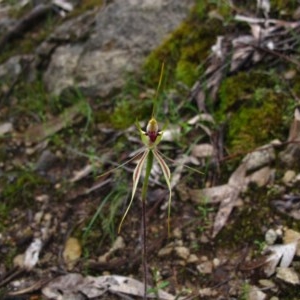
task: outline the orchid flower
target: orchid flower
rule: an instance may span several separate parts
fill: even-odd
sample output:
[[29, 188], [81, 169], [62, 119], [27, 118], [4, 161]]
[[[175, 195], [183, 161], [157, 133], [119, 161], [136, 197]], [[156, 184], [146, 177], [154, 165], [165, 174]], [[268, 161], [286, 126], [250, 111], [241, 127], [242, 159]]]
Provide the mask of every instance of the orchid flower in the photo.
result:
[[142, 130], [138, 122], [135, 123], [140, 133], [141, 139], [144, 145], [143, 149], [138, 155], [142, 154], [142, 155], [138, 162], [133, 174], [133, 183], [131, 199], [129, 205], [124, 214], [120, 223], [118, 231], [119, 232], [131, 206], [134, 198], [139, 180], [143, 169], [146, 163], [146, 171], [142, 191], [142, 201], [146, 201], [146, 196], [148, 184], [149, 179], [153, 162], [153, 158], [155, 158], [160, 166], [169, 190], [168, 207], [168, 232], [170, 232], [170, 223], [171, 201], [171, 183], [170, 185], [171, 174], [168, 166], [159, 152], [157, 146], [160, 142], [163, 135], [163, 131], [159, 131], [158, 126], [156, 119], [152, 116], [146, 127], [146, 131]]

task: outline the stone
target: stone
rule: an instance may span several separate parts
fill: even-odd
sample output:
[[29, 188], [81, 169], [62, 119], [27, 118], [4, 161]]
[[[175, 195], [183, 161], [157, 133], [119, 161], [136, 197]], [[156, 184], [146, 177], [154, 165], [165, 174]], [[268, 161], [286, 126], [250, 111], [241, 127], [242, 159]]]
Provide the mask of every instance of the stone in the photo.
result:
[[[56, 32], [57, 37], [64, 37], [70, 44], [59, 46], [53, 51], [48, 68], [43, 78], [48, 90], [55, 95], [59, 95], [65, 90], [77, 86], [84, 95], [105, 97], [117, 89], [121, 88], [125, 82], [125, 75], [132, 72], [136, 72], [141, 66], [145, 57], [162, 42], [164, 38], [176, 28], [187, 16], [190, 8], [194, 1], [188, 0], [183, 2], [179, 0], [158, 0], [154, 1], [144, 0], [124, 0], [110, 3], [96, 14], [89, 17], [88, 25], [81, 32], [82, 20], [69, 21], [68, 26], [62, 25]], [[70, 27], [78, 38], [70, 41], [72, 34], [67, 33]], [[40, 52], [52, 51], [44, 45]], [[47, 43], [53, 43], [54, 38]]]
[[287, 283], [295, 285], [299, 285], [300, 283], [299, 275], [297, 273], [293, 268], [279, 267], [276, 270], [276, 278], [280, 279]]
[[187, 262], [190, 263], [195, 263], [199, 261], [198, 257], [196, 256], [198, 255], [192, 254], [191, 254], [188, 259]]
[[296, 176], [296, 172], [292, 170], [287, 170], [284, 175], [282, 179], [282, 181], [285, 185], [289, 185], [295, 178]]
[[166, 247], [161, 249], [158, 251], [158, 257], [163, 257], [168, 256], [172, 253], [173, 249], [173, 248], [170, 247]]
[[206, 261], [204, 262], [200, 263], [202, 264], [197, 265], [197, 269], [199, 273], [204, 274], [211, 274], [213, 269], [213, 265], [211, 261]]
[[190, 250], [187, 248], [183, 246], [178, 246], [180, 247], [175, 247], [175, 251], [178, 257], [183, 259], [186, 260], [189, 258], [190, 254]]
[[251, 286], [249, 293], [249, 297], [248, 295], [247, 299], [252, 300], [265, 300], [267, 296], [266, 294], [262, 292], [259, 288], [255, 286]]
[[277, 238], [277, 234], [275, 230], [273, 229], [269, 229], [265, 234], [265, 240], [268, 245], [273, 245], [275, 242]]
[[78, 239], [71, 237], [67, 240], [63, 253], [63, 257], [66, 264], [68, 270], [72, 270], [80, 257], [82, 253], [82, 248], [80, 243]]

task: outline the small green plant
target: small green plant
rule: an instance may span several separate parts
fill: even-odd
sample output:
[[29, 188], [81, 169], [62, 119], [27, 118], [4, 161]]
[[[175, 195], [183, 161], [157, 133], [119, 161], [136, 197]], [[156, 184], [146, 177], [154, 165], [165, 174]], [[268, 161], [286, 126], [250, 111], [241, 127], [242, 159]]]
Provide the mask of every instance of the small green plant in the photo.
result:
[[198, 206], [197, 205], [197, 209], [200, 215], [200, 217], [203, 222], [201, 226], [198, 226], [198, 230], [201, 232], [203, 232], [210, 224], [209, 218], [209, 213], [213, 212], [214, 209], [208, 205], [207, 200], [209, 199], [204, 199], [204, 203]]
[[166, 281], [162, 280], [159, 270], [156, 268], [155, 267], [152, 271], [152, 275], [154, 284], [154, 287], [148, 289], [147, 292], [148, 293], [153, 293], [156, 297], [156, 299], [159, 299], [159, 290], [166, 288], [170, 284], [169, 281]]
[[257, 248], [258, 253], [260, 253], [265, 249], [266, 245], [267, 245], [265, 241], [257, 240], [255, 240], [254, 243], [257, 247], [258, 249]]
[[250, 289], [250, 284], [248, 282], [244, 282], [241, 287], [241, 294], [239, 298], [239, 300], [247, 300], [249, 299]]

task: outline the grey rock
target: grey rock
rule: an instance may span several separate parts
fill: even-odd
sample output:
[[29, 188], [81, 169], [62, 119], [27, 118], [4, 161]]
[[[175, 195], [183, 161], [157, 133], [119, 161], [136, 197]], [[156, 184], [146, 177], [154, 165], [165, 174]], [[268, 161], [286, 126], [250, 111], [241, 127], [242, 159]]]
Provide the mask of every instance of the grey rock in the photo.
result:
[[23, 68], [28, 64], [33, 57], [30, 55], [17, 55], [8, 59], [7, 61], [0, 65], [0, 80], [11, 80], [16, 78], [21, 73]]
[[[57, 39], [70, 41], [70, 38], [76, 36], [75, 40], [71, 44], [58, 46], [52, 54], [48, 69], [44, 75], [44, 80], [48, 90], [54, 94], [59, 95], [65, 89], [76, 86], [86, 95], [95, 96], [106, 96], [114, 90], [122, 87], [125, 81], [125, 75], [129, 72], [136, 72], [142, 64], [144, 58], [156, 47], [161, 43], [166, 36], [176, 28], [188, 14], [190, 8], [194, 1], [190, 0], [185, 1], [175, 0], [122, 0], [111, 3], [104, 9], [100, 10], [94, 18], [91, 14], [84, 29], [82, 29], [82, 22], [85, 18], [75, 20], [60, 28], [52, 38], [52, 42]], [[44, 45], [38, 50], [42, 53], [53, 50], [53, 46], [49, 49]], [[73, 35], [67, 31], [70, 27]]]

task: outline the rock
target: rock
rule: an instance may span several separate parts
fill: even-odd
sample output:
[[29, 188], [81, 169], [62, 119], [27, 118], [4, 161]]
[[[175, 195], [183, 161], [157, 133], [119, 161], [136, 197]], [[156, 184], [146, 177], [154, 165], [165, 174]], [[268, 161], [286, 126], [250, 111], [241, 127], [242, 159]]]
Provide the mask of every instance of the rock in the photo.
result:
[[179, 239], [183, 238], [182, 237], [182, 230], [179, 228], [175, 228], [172, 233], [173, 233], [173, 237]]
[[288, 185], [294, 180], [296, 176], [296, 172], [292, 170], [287, 170], [284, 175], [282, 179], [283, 183], [286, 185]]
[[198, 262], [199, 259], [198, 258], [195, 254], [191, 254], [188, 259], [187, 262], [190, 263], [194, 263]]
[[[11, 57], [4, 63], [0, 65], [0, 80], [2, 81], [15, 79], [18, 75], [20, 75], [22, 71], [29, 63], [33, 58], [33, 56], [31, 55], [17, 55]], [[26, 80], [30, 78], [30, 76], [26, 76]], [[31, 74], [29, 73], [27, 72], [27, 74]]]
[[277, 288], [275, 283], [271, 280], [267, 279], [261, 279], [260, 278], [259, 283], [263, 288], [272, 289]]
[[[75, 70], [78, 64], [80, 56], [84, 50], [83, 45], [64, 45], [66, 46], [61, 46], [56, 49], [53, 57], [56, 57], [51, 62], [47, 70], [44, 74], [44, 81], [48, 90], [55, 95], [59, 95], [64, 88], [71, 87], [75, 85], [75, 80], [74, 76]], [[59, 76], [59, 80], [54, 80], [55, 76]]]
[[16, 256], [15, 256], [13, 260], [13, 266], [15, 267], [24, 268], [24, 254], [20, 254]]
[[273, 245], [275, 242], [277, 238], [277, 234], [275, 230], [274, 229], [270, 229], [266, 232], [265, 236], [265, 240], [268, 245]]
[[82, 250], [81, 245], [78, 239], [71, 237], [67, 240], [63, 253], [63, 257], [66, 264], [68, 270], [72, 270], [80, 257], [82, 253]]
[[204, 297], [213, 297], [217, 295], [218, 293], [215, 289], [211, 288], [204, 288], [199, 290], [199, 295], [201, 298]]
[[276, 278], [280, 279], [287, 283], [295, 285], [299, 285], [300, 283], [299, 275], [297, 273], [293, 268], [279, 267], [276, 270]]
[[206, 261], [204, 262], [200, 263], [202, 264], [197, 265], [197, 269], [199, 273], [204, 274], [211, 274], [213, 269], [213, 265], [211, 261]]
[[[89, 17], [88, 26], [81, 31], [83, 21], [77, 18], [66, 25], [62, 25], [56, 32], [57, 37], [65, 36], [68, 42], [72, 35], [68, 31], [76, 32], [79, 38], [67, 45], [62, 45], [54, 50], [47, 70], [43, 78], [48, 90], [57, 95], [70, 87], [77, 86], [84, 95], [105, 97], [115, 89], [121, 88], [126, 80], [124, 75], [130, 72], [135, 72], [142, 64], [144, 59], [154, 48], [158, 46], [167, 35], [175, 29], [188, 14], [190, 8], [194, 1], [188, 0], [183, 2], [179, 0], [160, 0], [154, 1], [144, 0], [138, 1], [132, 0], [110, 2], [105, 9], [101, 10], [94, 16]], [[40, 49], [40, 53], [48, 50]]]
[[216, 267], [220, 266], [220, 262], [221, 264], [220, 259], [216, 258], [213, 259], [213, 265], [215, 269]]
[[45, 172], [49, 170], [58, 159], [55, 154], [54, 154], [49, 150], [44, 150], [38, 159], [38, 160], [34, 168], [37, 171], [41, 172]]
[[170, 247], [166, 247], [161, 249], [158, 251], [158, 257], [163, 257], [168, 256], [172, 253], [173, 249], [173, 248]]
[[174, 249], [178, 257], [183, 258], [181, 259], [187, 260], [189, 258], [190, 254], [190, 250], [188, 248], [181, 246], [177, 247], [174, 248], [176, 249]]
[[261, 291], [258, 287], [254, 286], [251, 286], [249, 294], [249, 297], [246, 299], [253, 300], [262, 300], [266, 299], [267, 295]]
[[13, 130], [13, 126], [12, 123], [8, 122], [0, 124], [0, 136], [1, 136], [12, 131]]

